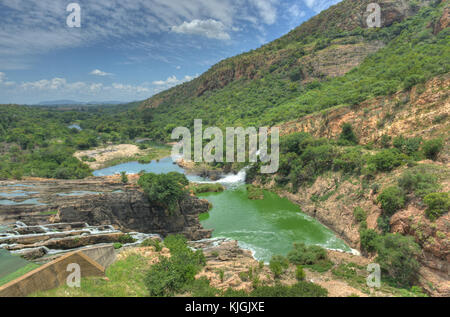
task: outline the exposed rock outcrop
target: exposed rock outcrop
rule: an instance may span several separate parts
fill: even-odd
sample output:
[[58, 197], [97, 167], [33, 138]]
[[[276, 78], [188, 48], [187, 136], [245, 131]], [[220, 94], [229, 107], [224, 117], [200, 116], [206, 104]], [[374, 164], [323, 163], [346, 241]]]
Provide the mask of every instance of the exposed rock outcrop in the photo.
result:
[[[164, 236], [171, 234], [184, 234], [189, 240], [196, 240], [210, 237], [211, 231], [202, 229], [197, 215], [208, 211], [209, 207], [208, 201], [187, 195], [179, 204], [177, 209], [171, 213], [160, 206], [152, 205], [145, 194], [137, 186], [120, 184], [115, 178], [102, 177], [76, 181], [54, 180], [32, 180], [16, 182], [0, 182], [0, 187], [5, 191], [17, 192], [18, 187], [26, 197], [13, 198], [15, 203], [32, 198], [40, 204], [0, 205], [0, 223], [12, 223], [18, 221], [24, 222], [28, 225], [39, 225], [51, 223], [88, 223], [93, 226], [112, 225], [117, 229], [127, 232], [137, 232], [157, 234]], [[28, 227], [28, 231], [43, 231], [38, 227], [32, 228]]]

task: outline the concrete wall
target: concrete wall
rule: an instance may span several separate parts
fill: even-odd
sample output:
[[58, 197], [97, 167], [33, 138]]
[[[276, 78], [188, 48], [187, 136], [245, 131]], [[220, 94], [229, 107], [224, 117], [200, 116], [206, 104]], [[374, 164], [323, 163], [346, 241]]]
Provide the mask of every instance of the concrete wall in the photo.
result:
[[81, 251], [76, 252], [69, 253], [30, 272], [19, 278], [6, 284], [0, 288], [0, 297], [23, 297], [39, 291], [44, 291], [53, 289], [66, 283], [68, 277], [73, 271], [67, 271], [68, 265], [74, 263], [78, 264], [80, 268], [81, 277], [94, 276], [103, 276], [106, 269]]
[[114, 248], [112, 244], [108, 245], [100, 246], [96, 246], [89, 248], [87, 248], [80, 251], [82, 252], [89, 257], [102, 266], [106, 269], [107, 268], [113, 263], [115, 262], [116, 258], [116, 253]]

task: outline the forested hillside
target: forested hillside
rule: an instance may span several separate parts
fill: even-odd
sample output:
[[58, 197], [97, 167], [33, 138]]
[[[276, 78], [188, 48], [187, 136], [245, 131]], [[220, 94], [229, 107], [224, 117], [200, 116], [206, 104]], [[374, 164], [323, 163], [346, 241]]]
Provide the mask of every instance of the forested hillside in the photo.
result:
[[153, 108], [154, 120], [151, 125], [155, 135], [166, 135], [175, 126], [192, 126], [194, 118], [201, 118], [206, 125], [231, 126], [272, 125], [324, 109], [340, 105], [352, 105], [376, 96], [388, 95], [425, 81], [439, 74], [447, 73], [450, 62], [448, 27], [443, 29], [440, 22], [446, 3], [439, 1], [381, 1], [383, 27], [369, 29], [365, 27], [367, 1], [344, 1], [320, 14], [283, 37], [256, 50], [220, 62], [199, 78], [161, 93], [142, 103], [141, 109]]

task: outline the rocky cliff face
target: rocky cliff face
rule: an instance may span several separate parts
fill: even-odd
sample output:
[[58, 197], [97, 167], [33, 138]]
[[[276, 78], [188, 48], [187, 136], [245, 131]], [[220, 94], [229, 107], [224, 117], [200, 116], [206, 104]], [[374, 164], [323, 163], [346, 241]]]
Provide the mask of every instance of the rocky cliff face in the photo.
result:
[[103, 225], [110, 225], [125, 232], [137, 232], [159, 234], [163, 236], [170, 234], [184, 234], [189, 240], [196, 240], [210, 237], [211, 232], [203, 229], [198, 221], [198, 215], [209, 210], [209, 202], [188, 195], [182, 200], [175, 212], [171, 213], [158, 206], [154, 206], [150, 204], [147, 197], [136, 185], [125, 185], [112, 178], [92, 178], [85, 180], [74, 181], [56, 180], [37, 180], [0, 182], [1, 190], [14, 195], [20, 191], [20, 197], [11, 198], [12, 205], [0, 205], [0, 223], [8, 223], [20, 221], [30, 225], [39, 225], [49, 223], [64, 223], [83, 222], [94, 226]]
[[353, 107], [345, 107], [333, 108], [322, 112], [309, 115], [294, 121], [288, 122], [280, 126], [281, 134], [290, 134], [296, 132], [306, 132], [318, 137], [337, 138], [341, 132], [343, 123], [350, 123], [362, 144], [366, 144], [372, 142], [377, 143], [384, 134], [393, 136], [402, 135], [406, 137], [421, 137], [428, 138], [436, 136], [445, 135], [444, 131], [450, 130], [450, 105], [449, 101], [450, 75], [435, 78], [422, 85], [416, 86], [412, 90], [399, 92], [391, 96], [381, 97], [366, 101]]
[[60, 206], [58, 214], [51, 220], [59, 222], [84, 222], [94, 225], [104, 225], [108, 224], [123, 231], [134, 231], [146, 233], [154, 233], [164, 236], [181, 233], [191, 240], [197, 240], [210, 237], [211, 232], [202, 228], [198, 220], [198, 215], [208, 211], [209, 207], [209, 202], [188, 195], [179, 205], [176, 211], [171, 213], [159, 207], [150, 205], [146, 195], [137, 189], [128, 189], [122, 193], [105, 194], [92, 199], [82, 199], [72, 204], [65, 206]]

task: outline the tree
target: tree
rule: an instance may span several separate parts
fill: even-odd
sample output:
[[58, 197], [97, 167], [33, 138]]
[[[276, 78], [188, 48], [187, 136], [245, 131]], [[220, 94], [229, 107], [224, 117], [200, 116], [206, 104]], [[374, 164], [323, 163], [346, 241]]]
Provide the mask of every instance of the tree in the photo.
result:
[[342, 131], [340, 135], [339, 140], [342, 141], [347, 142], [351, 144], [358, 144], [358, 140], [356, 136], [350, 123], [344, 123], [342, 127]]
[[448, 193], [432, 193], [424, 197], [424, 202], [428, 207], [426, 210], [426, 214], [428, 218], [434, 221], [435, 220], [449, 211], [450, 207], [450, 198]]
[[427, 158], [432, 160], [436, 160], [438, 155], [443, 148], [443, 140], [439, 138], [438, 139], [434, 139], [426, 141], [424, 143], [422, 148], [424, 153]]
[[383, 190], [383, 191], [378, 197], [376, 202], [380, 203], [383, 210], [388, 216], [391, 216], [400, 209], [404, 207], [405, 201], [404, 193], [402, 189], [397, 186], [392, 186]]
[[396, 284], [403, 286], [411, 286], [416, 281], [420, 266], [417, 259], [420, 253], [420, 248], [418, 244], [414, 242], [414, 238], [410, 236], [403, 236], [399, 234], [387, 234], [381, 239], [377, 247], [378, 255], [376, 260], [380, 265], [382, 270], [390, 276]]

